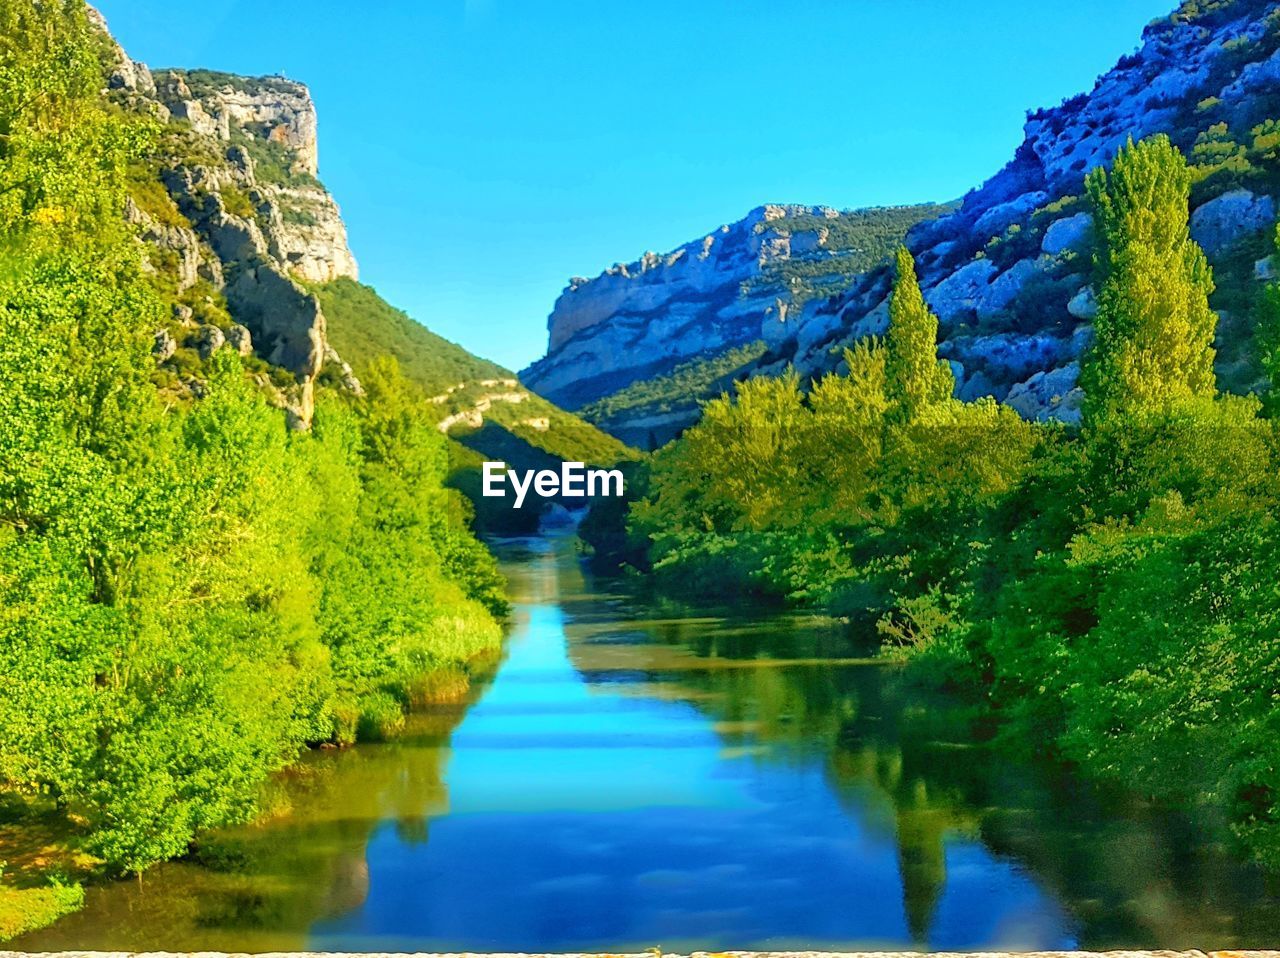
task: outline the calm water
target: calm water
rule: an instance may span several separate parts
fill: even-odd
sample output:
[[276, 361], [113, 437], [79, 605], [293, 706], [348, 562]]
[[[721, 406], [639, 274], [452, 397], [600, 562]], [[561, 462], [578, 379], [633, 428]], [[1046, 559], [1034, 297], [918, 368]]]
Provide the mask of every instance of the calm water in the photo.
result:
[[1192, 947], [1273, 946], [1280, 935], [1280, 893], [1201, 831], [1133, 805], [1119, 808], [1049, 770], [1015, 767], [971, 740], [955, 709], [910, 689], [897, 670], [872, 661], [832, 623], [747, 610], [696, 613], [613, 591], [582, 576], [569, 540], [509, 544], [502, 550], [517, 607], [504, 660], [467, 705], [416, 717], [409, 734], [396, 743], [314, 755], [279, 788], [282, 812], [267, 823], [215, 836], [197, 862], [173, 863], [149, 873], [143, 885], [127, 882], [91, 889], [86, 910], [14, 944], [26, 949], [531, 951], [906, 946], [940, 948]]

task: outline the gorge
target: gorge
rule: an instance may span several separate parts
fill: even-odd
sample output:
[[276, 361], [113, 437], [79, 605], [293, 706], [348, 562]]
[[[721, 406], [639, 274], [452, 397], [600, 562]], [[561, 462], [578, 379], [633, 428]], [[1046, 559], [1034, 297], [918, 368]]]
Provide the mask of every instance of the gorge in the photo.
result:
[[1259, 873], [1230, 859], [1209, 833], [1141, 804], [1117, 801], [1035, 763], [1012, 763], [970, 737], [954, 703], [912, 687], [900, 670], [848, 641], [834, 622], [739, 602], [734, 607], [657, 601], [621, 583], [584, 576], [570, 538], [499, 543], [515, 611], [503, 661], [463, 703], [419, 712], [396, 741], [317, 755], [284, 783], [292, 810], [265, 823], [210, 835], [195, 859], [159, 866], [145, 881], [92, 888], [83, 912], [12, 943], [24, 951], [224, 951], [640, 952], [656, 941], [668, 952], [734, 948], [933, 949], [1187, 948], [1211, 940], [1221, 947], [1265, 947], [1280, 914]]
[[[337, 203], [323, 184], [318, 112], [306, 86], [287, 77], [148, 67], [130, 58], [80, 0], [0, 3], [0, 884], [0, 938], [26, 951], [722, 952], [727, 949], [1266, 948], [1280, 925], [1280, 255], [1274, 245], [1280, 177], [1280, 1], [1190, 0], [1146, 28], [1141, 45], [1083, 95], [1028, 115], [1024, 142], [1009, 165], [958, 201], [859, 209], [769, 203], [676, 249], [571, 280], [550, 313], [547, 354], [518, 375], [437, 335], [362, 282]], [[487, 144], [500, 140], [487, 115], [474, 122]], [[557, 78], [581, 64], [554, 51]]]

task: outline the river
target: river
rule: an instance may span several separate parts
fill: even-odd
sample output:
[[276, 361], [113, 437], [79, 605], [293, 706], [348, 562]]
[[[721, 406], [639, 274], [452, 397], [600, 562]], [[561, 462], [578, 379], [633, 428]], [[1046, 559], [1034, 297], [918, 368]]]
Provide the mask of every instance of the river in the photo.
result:
[[463, 704], [416, 715], [396, 742], [312, 754], [278, 785], [265, 821], [212, 836], [195, 859], [157, 867], [142, 881], [94, 886], [82, 911], [12, 944], [26, 950], [186, 950], [571, 951], [902, 948], [961, 949], [1273, 947], [1280, 927], [1277, 884], [1232, 858], [1220, 836], [1130, 801], [1101, 797], [1056, 769], [1018, 766], [978, 741], [956, 704], [927, 695], [829, 621], [767, 609], [688, 607], [585, 575], [567, 538], [504, 543], [499, 547], [516, 607], [502, 659]]

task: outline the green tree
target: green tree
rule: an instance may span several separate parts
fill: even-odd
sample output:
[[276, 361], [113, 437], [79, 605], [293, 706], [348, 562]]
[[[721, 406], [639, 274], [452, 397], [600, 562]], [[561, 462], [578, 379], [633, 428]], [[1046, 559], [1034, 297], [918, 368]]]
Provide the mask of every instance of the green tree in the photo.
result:
[[48, 793], [85, 824], [85, 846], [118, 870], [134, 872], [187, 850], [202, 830], [252, 817], [265, 781], [310, 742], [348, 739], [367, 713], [380, 733], [401, 723], [405, 706], [444, 685], [456, 691], [471, 657], [495, 646], [501, 635], [489, 611], [504, 608], [494, 559], [452, 518], [444, 483], [444, 443], [420, 394], [392, 376], [370, 376], [370, 397], [357, 407], [323, 394], [315, 435], [291, 435], [232, 350], [220, 350], [200, 366], [204, 397], [165, 408], [152, 384], [151, 336], [163, 319], [156, 279], [143, 271], [138, 244], [125, 220], [126, 170], [149, 140], [149, 125], [108, 105], [101, 94], [103, 37], [91, 26], [82, 0], [8, 0], [0, 4], [0, 787]]
[[894, 417], [902, 421], [912, 421], [925, 408], [950, 397], [954, 389], [954, 377], [949, 365], [937, 357], [938, 320], [925, 303], [918, 281], [913, 257], [904, 246], [896, 252], [896, 276], [890, 299], [890, 320], [886, 343], [887, 354], [886, 373], [888, 396], [897, 407]]
[[1213, 341], [1217, 319], [1207, 300], [1215, 287], [1207, 258], [1189, 234], [1190, 173], [1185, 159], [1165, 135], [1159, 135], [1121, 148], [1110, 173], [1100, 167], [1087, 177], [1087, 191], [1093, 203], [1099, 246], [1095, 261], [1099, 299], [1095, 341], [1081, 374], [1086, 393], [1085, 416], [1091, 422], [1126, 413], [1163, 410], [1181, 401], [1216, 394]]

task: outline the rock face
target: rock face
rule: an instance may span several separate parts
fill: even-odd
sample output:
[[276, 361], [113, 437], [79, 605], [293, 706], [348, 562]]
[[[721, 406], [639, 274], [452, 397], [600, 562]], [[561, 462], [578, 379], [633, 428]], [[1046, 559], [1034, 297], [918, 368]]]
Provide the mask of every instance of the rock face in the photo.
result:
[[[1252, 145], [1266, 120], [1280, 120], [1280, 1], [1228, 0], [1217, 4], [1190, 3], [1146, 28], [1140, 48], [1098, 79], [1091, 92], [1028, 114], [1023, 142], [1005, 168], [965, 196], [958, 209], [920, 223], [907, 234], [926, 298], [940, 318], [940, 352], [957, 366], [958, 391], [964, 396], [993, 395], [1033, 418], [1078, 416], [1079, 392], [1074, 383], [1080, 352], [1098, 306], [1092, 283], [1093, 224], [1083, 187], [1088, 171], [1111, 162], [1125, 141], [1163, 132], [1203, 170], [1192, 193], [1192, 232], [1220, 271], [1234, 250], [1275, 227], [1275, 154], [1260, 148], [1253, 158], [1259, 173], [1243, 186], [1195, 145], [1208, 141]], [[731, 226], [669, 255], [610, 270], [595, 281], [572, 283], [552, 312], [549, 355], [526, 371], [526, 381], [573, 406], [669, 369], [674, 360], [720, 353], [733, 344], [762, 339], [770, 349], [746, 375], [776, 374], [791, 364], [809, 378], [838, 367], [843, 348], [864, 336], [883, 332], [890, 277], [885, 266], [867, 270], [836, 295], [784, 309], [728, 294], [729, 283], [716, 284], [710, 270], [738, 280], [739, 263], [779, 254], [765, 212], [743, 222], [760, 231], [745, 239]], [[741, 251], [737, 258], [724, 256], [730, 241]], [[1270, 276], [1270, 261], [1258, 267], [1257, 277]]]
[[1045, 231], [1041, 249], [1044, 254], [1054, 256], [1069, 250], [1083, 251], [1089, 249], [1092, 244], [1093, 215], [1085, 212], [1053, 221]]
[[[184, 121], [197, 136], [217, 142], [216, 150], [226, 160], [216, 168], [182, 167], [189, 188], [192, 181], [218, 188], [233, 188], [249, 195], [265, 251], [287, 271], [309, 282], [326, 282], [341, 277], [359, 278], [357, 265], [349, 247], [345, 227], [336, 203], [315, 177], [318, 167], [316, 111], [306, 86], [280, 77], [248, 78], [205, 71], [185, 72], [170, 69], [153, 80], [154, 103], [174, 121]], [[128, 88], [128, 77], [122, 77], [121, 84]]]
[[557, 301], [548, 321], [549, 355], [522, 372], [522, 382], [561, 405], [574, 409], [640, 379], [667, 372], [692, 357], [757, 340], [786, 338], [806, 297], [820, 296], [858, 270], [849, 264], [871, 264], [849, 238], [851, 229], [863, 229], [878, 241], [898, 227], [900, 237], [912, 223], [941, 210], [936, 206], [843, 213], [827, 207], [768, 205], [752, 210], [744, 219], [718, 229], [667, 254], [646, 253], [634, 263], [617, 264], [594, 279], [574, 277]]
[[[1264, 79], [1280, 69], [1280, 3], [1237, 0], [1201, 14], [1189, 6], [1147, 27], [1141, 48], [1099, 79], [1091, 92], [1029, 115], [1023, 143], [1007, 167], [965, 197], [959, 210], [918, 226], [908, 237], [926, 298], [940, 317], [940, 353], [960, 365], [958, 393], [967, 398], [986, 393], [1009, 403], [1029, 418], [1077, 419], [1082, 396], [1074, 381], [1098, 302], [1091, 286], [1092, 218], [1081, 199], [1086, 173], [1111, 161], [1127, 140], [1165, 132], [1189, 156], [1196, 141], [1218, 125], [1244, 143], [1251, 139], [1250, 130], [1276, 112], [1274, 89]], [[889, 277], [870, 273], [847, 294], [798, 317], [796, 337], [779, 345], [756, 372], [776, 372], [789, 361], [810, 377], [832, 368], [841, 349], [862, 335], [866, 320], [878, 309]], [[1193, 193], [1192, 234], [1215, 262], [1243, 240], [1275, 226], [1276, 207], [1272, 196], [1246, 189], [1214, 189], [1208, 178]], [[821, 335], [805, 336], [807, 325], [822, 331]]]
[[[338, 381], [354, 391], [361, 389], [350, 368], [327, 343], [325, 319], [318, 300], [301, 285], [359, 276], [338, 206], [316, 177], [318, 164], [316, 108], [305, 85], [280, 77], [251, 78], [205, 71], [166, 70], [156, 76], [111, 41], [112, 66], [107, 88], [123, 107], [152, 115], [167, 124], [165, 143], [172, 144], [157, 175], [174, 208], [153, 197], [147, 207], [131, 199], [126, 213], [142, 241], [155, 251], [151, 268], [166, 270], [179, 297], [203, 283], [223, 296], [234, 323], [195, 325], [190, 305], [175, 303], [175, 319], [186, 328], [185, 342], [204, 359], [227, 344], [243, 356], [256, 352], [265, 360], [294, 374], [297, 383], [276, 394], [295, 428], [309, 427], [314, 383], [328, 360]], [[160, 363], [174, 356], [180, 345], [170, 331], [157, 334], [155, 355]], [[93, 17], [109, 39], [104, 20], [94, 11]]]

